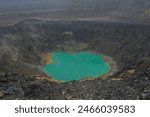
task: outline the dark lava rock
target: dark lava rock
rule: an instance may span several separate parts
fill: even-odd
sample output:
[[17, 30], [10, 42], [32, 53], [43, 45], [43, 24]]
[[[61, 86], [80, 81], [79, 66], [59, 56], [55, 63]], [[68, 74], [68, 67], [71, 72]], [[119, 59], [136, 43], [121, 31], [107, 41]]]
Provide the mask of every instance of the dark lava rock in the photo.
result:
[[1, 90], [0, 92], [0, 98], [3, 98], [4, 96], [4, 94]]

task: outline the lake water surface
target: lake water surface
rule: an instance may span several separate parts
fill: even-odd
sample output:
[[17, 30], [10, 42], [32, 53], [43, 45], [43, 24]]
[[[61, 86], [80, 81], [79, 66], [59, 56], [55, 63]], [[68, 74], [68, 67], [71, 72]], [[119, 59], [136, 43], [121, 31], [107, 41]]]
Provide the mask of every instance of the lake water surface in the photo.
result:
[[46, 74], [52, 77], [57, 80], [69, 81], [74, 80], [79, 80], [79, 79], [91, 76], [96, 77], [94, 76], [99, 76], [108, 72], [109, 72], [110, 68], [108, 64], [103, 60], [102, 55], [96, 53], [88, 52], [80, 52], [74, 53], [60, 52], [56, 52], [54, 53], [50, 53], [52, 57], [52, 62], [44, 65], [43, 70]]

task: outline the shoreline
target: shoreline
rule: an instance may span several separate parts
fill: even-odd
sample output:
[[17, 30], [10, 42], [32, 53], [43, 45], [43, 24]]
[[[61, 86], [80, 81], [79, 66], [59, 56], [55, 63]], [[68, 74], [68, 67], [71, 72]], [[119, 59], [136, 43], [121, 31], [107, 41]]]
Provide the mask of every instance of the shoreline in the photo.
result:
[[41, 61], [42, 59], [42, 64], [40, 70], [45, 74], [44, 78], [43, 76], [37, 76], [36, 79], [39, 80], [45, 79], [46, 80], [51, 82], [60, 83], [64, 83], [65, 81], [58, 80], [54, 80], [56, 79], [51, 76], [49, 76], [42, 70], [45, 64], [50, 64], [52, 61], [53, 63], [52, 58], [52, 54], [51, 56], [50, 52], [45, 52], [47, 53], [40, 53]]
[[118, 71], [117, 64], [113, 59], [112, 57], [101, 54], [104, 61], [107, 62], [107, 63], [110, 68], [109, 72], [106, 73], [107, 77], [109, 77], [113, 75]]
[[[82, 82], [88, 80], [94, 80], [99, 78], [104, 79], [105, 79], [113, 75], [118, 71], [117, 67], [117, 63], [112, 59], [112, 57], [104, 55], [105, 54], [102, 54], [95, 52], [100, 55], [105, 62], [106, 62], [109, 67], [109, 71], [106, 73], [96, 76], [90, 76], [82, 78], [79, 80], [77, 81]], [[44, 65], [46, 64], [50, 64], [52, 61], [53, 63], [52, 56], [49, 51], [49, 53], [48, 53], [44, 53], [46, 54], [42, 53], [41, 55], [42, 61]], [[47, 75], [48, 74], [46, 74], [48, 78], [52, 79], [49, 81], [60, 82], [58, 83], [71, 82], [69, 81], [64, 81], [54, 80], [56, 79], [52, 77]]]

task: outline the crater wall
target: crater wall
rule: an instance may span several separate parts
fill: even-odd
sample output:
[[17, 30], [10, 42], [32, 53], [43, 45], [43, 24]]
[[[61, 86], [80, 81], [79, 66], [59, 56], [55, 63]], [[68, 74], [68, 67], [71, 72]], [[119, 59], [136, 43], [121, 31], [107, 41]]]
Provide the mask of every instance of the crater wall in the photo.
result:
[[0, 27], [0, 60], [3, 62], [0, 62], [0, 66], [2, 66], [0, 69], [1, 72], [11, 71], [15, 71], [20, 72], [31, 74], [36, 73], [34, 74], [41, 73], [39, 69], [40, 69], [43, 64], [41, 57], [40, 58], [41, 53], [46, 53], [52, 51], [68, 51], [73, 52], [87, 50], [96, 52], [104, 54], [104, 55], [112, 57], [114, 61], [116, 61], [118, 67], [120, 71], [124, 68], [133, 66], [140, 61], [144, 59], [149, 58], [150, 54], [149, 49], [150, 51], [150, 26], [148, 25], [137, 24], [117, 23], [108, 22], [78, 21], [48, 21], [32, 19], [28, 19], [30, 20], [25, 20], [18, 23], [12, 26]]

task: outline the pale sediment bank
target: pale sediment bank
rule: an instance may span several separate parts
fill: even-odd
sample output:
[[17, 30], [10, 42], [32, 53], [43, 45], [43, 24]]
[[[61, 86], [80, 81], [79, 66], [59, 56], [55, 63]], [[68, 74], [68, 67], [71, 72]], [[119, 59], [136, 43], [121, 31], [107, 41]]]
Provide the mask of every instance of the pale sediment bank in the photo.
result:
[[59, 84], [65, 82], [60, 80], [55, 80], [55, 79], [51, 77], [46, 77], [42, 76], [38, 75], [40, 76], [37, 75], [33, 77], [37, 80], [45, 80], [51, 82], [58, 83]]

